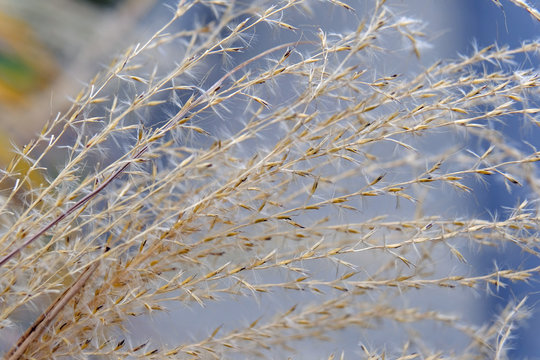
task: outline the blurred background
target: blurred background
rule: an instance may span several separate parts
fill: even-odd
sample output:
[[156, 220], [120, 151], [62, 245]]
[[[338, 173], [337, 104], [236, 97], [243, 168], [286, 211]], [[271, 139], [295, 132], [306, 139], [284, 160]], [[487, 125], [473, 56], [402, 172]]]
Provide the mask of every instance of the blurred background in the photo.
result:
[[[459, 24], [463, 45], [458, 49], [461, 54], [471, 53], [474, 48], [472, 44], [477, 43], [479, 49], [494, 43], [500, 46], [518, 47], [525, 42], [537, 41], [540, 33], [540, 23], [532, 18], [526, 11], [507, 2], [501, 1], [504, 7], [502, 10], [491, 1], [466, 1], [459, 1], [462, 9]], [[487, 317], [496, 314], [510, 301], [520, 301], [524, 296], [529, 295], [527, 305], [533, 312], [533, 316], [522, 326], [517, 329], [511, 342], [512, 349], [509, 353], [510, 359], [540, 359], [540, 343], [537, 338], [540, 331], [540, 315], [537, 304], [540, 299], [539, 275], [529, 281], [529, 284], [508, 282], [508, 287], [502, 288], [493, 296], [487, 300], [485, 312]], [[507, 218], [513, 208], [528, 197], [531, 189], [527, 187], [515, 188], [510, 194], [502, 182], [493, 181], [488, 184], [488, 191], [481, 191], [485, 195], [478, 199], [477, 207], [486, 219], [491, 219], [495, 216], [502, 219]], [[540, 259], [513, 248], [481, 253], [479, 266], [493, 271], [496, 263], [499, 268], [532, 268], [540, 265]], [[531, 151], [524, 148], [526, 142], [540, 149], [540, 127], [526, 128], [518, 115], [506, 122], [496, 124], [512, 140], [515, 147], [521, 145], [520, 150]], [[514, 66], [516, 70], [533, 69], [536, 73], [539, 69], [539, 58], [536, 53], [534, 57], [516, 56]], [[531, 1], [530, 4], [538, 9], [540, 5], [539, 1]], [[540, 180], [540, 169], [538, 169], [536, 178]], [[531, 293], [531, 288], [538, 290]]]
[[137, 38], [140, 21], [146, 18], [156, 4], [156, 0], [0, 0], [0, 162], [4, 167], [10, 160], [12, 143], [22, 147], [40, 131], [47, 120], [66, 110], [70, 104], [70, 99], [99, 71], [103, 70], [119, 50], [134, 42]]
[[[67, 109], [70, 104], [70, 96], [74, 96], [97, 71], [103, 70], [119, 50], [144, 38], [144, 34], [150, 34], [170, 17], [170, 10], [165, 6], [176, 1], [140, 0], [0, 0], [0, 167], [6, 166], [12, 156], [12, 144], [22, 146], [38, 133], [46, 120]], [[502, 11], [491, 0], [477, 1], [463, 0], [443, 1], [394, 1], [396, 9], [404, 15], [427, 20], [428, 24], [425, 31], [428, 35], [421, 60], [423, 64], [429, 64], [439, 58], [450, 59], [473, 52], [476, 44], [480, 48], [494, 43], [514, 47], [529, 39], [535, 39], [540, 32], [540, 24], [532, 19], [524, 10], [504, 2]], [[476, 207], [485, 218], [492, 218], [494, 214], [503, 218], [508, 215], [508, 209], [514, 207], [526, 197], [528, 189], [508, 193], [501, 182], [488, 184], [488, 191], [479, 191], [487, 195], [477, 200]], [[515, 347], [510, 354], [511, 358], [539, 358], [540, 348], [536, 335], [540, 330], [540, 318], [537, 314], [516, 332], [511, 344]], [[538, 259], [513, 251], [495, 251], [478, 255], [478, 266], [493, 270], [495, 261], [499, 267], [531, 267], [539, 265]], [[520, 300], [531, 288], [522, 284], [511, 284], [485, 301], [482, 311], [485, 318], [495, 315], [511, 300]], [[525, 139], [535, 146], [540, 146], [540, 129], [522, 129], [518, 118], [500, 125], [509, 137]], [[516, 58], [518, 68], [538, 68], [538, 58]], [[532, 293], [528, 305], [534, 308], [539, 295]], [[167, 321], [174, 321], [174, 314], [163, 319], [165, 326], [175, 327], [176, 323], [167, 325]], [[215, 315], [211, 307], [204, 312], [210, 322]], [[184, 323], [190, 323], [190, 314], [182, 314]], [[192, 312], [193, 320], [202, 321], [199, 313]], [[356, 346], [358, 340], [343, 338]], [[230, 314], [231, 320], [237, 317], [233, 310]], [[248, 304], [241, 304], [243, 312]]]

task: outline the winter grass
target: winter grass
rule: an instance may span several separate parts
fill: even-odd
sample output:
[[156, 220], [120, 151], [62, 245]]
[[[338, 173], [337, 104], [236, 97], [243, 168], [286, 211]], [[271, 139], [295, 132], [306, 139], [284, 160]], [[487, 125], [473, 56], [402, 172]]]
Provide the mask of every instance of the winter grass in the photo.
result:
[[[1, 174], [5, 190], [0, 205], [0, 328], [6, 358], [211, 358], [291, 356], [302, 352], [301, 342], [326, 342], [343, 330], [363, 329], [352, 353], [330, 351], [320, 357], [409, 358], [505, 358], [515, 326], [528, 314], [526, 298], [509, 304], [499, 318], [480, 324], [468, 320], [467, 309], [449, 314], [427, 303], [410, 301], [420, 294], [426, 299], [439, 288], [450, 298], [468, 292], [490, 296], [510, 282], [530, 280], [540, 268], [476, 269], [473, 254], [484, 248], [518, 248], [525, 254], [538, 257], [538, 152], [532, 144], [510, 142], [495, 124], [519, 119], [524, 129], [538, 126], [537, 72], [514, 67], [512, 59], [518, 55], [537, 56], [540, 44], [531, 41], [514, 50], [490, 45], [456, 61], [447, 60], [395, 74], [388, 64], [404, 57], [421, 57], [422, 22], [393, 14], [391, 2], [375, 1], [356, 13], [355, 5], [332, 0], [324, 4], [302, 1], [244, 3], [182, 0], [159, 31], [123, 53], [73, 98], [71, 109], [50, 120], [35, 140], [18, 151], [19, 156]], [[209, 306], [239, 299], [262, 302], [271, 299], [284, 305], [241, 320], [233, 327], [216, 322], [203, 338], [196, 324], [178, 323], [192, 334], [172, 344], [153, 337], [138, 343], [129, 324], [134, 316], [148, 319], [178, 303], [202, 313]], [[486, 220], [464, 210], [490, 180], [504, 182], [508, 188], [526, 187], [529, 198], [516, 203], [510, 214]], [[440, 349], [432, 337], [422, 335], [421, 325], [428, 322], [461, 334], [460, 344]], [[310, 14], [325, 10], [340, 14], [349, 26], [337, 32], [307, 25]], [[176, 25], [203, 5], [212, 15], [208, 21], [187, 29]], [[408, 336], [375, 340], [369, 345], [371, 331], [389, 326]], [[311, 294], [306, 302], [288, 302], [291, 291]], [[269, 28], [276, 43], [257, 37]], [[512, 1], [534, 15], [537, 11], [523, 1]], [[32, 174], [38, 172], [48, 181], [38, 184]], [[17, 163], [28, 162], [32, 165], [23, 173]]]

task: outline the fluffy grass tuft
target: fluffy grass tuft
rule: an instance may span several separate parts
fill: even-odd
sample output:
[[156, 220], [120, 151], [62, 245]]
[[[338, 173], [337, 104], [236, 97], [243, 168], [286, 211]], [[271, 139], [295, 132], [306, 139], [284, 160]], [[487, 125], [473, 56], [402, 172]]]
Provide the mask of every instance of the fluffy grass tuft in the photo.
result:
[[[75, 96], [70, 109], [47, 123], [37, 138], [18, 151], [18, 156], [1, 174], [0, 214], [0, 344], [7, 358], [201, 358], [270, 357], [309, 354], [321, 342], [325, 352], [312, 354], [319, 357], [408, 358], [505, 358], [514, 329], [528, 313], [521, 298], [494, 319], [479, 318], [475, 307], [510, 283], [530, 281], [540, 267], [488, 268], [477, 266], [478, 252], [493, 248], [516, 249], [538, 258], [538, 165], [540, 153], [532, 144], [506, 137], [500, 123], [519, 122], [523, 129], [538, 126], [538, 73], [516, 68], [513, 58], [537, 54], [540, 46], [536, 41], [514, 49], [489, 46], [456, 61], [441, 61], [424, 68], [399, 69], [395, 59], [420, 57], [424, 40], [419, 21], [393, 15], [392, 4], [376, 0], [358, 11], [352, 2], [268, 1], [180, 1], [160, 30], [124, 52]], [[528, 195], [509, 212], [488, 219], [475, 215], [470, 205], [498, 181], [510, 190], [525, 188]], [[331, 13], [344, 19], [341, 29], [309, 26], [312, 15]], [[209, 20], [185, 28], [181, 23], [203, 9]], [[522, 1], [511, 0], [536, 17], [537, 11]], [[203, 321], [204, 313], [218, 308], [217, 318]], [[177, 321], [172, 328], [162, 314], [166, 312]], [[35, 183], [35, 172], [47, 181]], [[186, 322], [195, 313], [200, 320]], [[144, 325], [133, 325], [139, 317]]]

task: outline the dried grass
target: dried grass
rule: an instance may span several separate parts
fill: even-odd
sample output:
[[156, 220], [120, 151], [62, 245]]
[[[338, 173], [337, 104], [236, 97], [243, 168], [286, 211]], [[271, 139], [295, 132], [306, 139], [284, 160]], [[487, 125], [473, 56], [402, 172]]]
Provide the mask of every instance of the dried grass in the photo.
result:
[[[510, 142], [496, 124], [520, 119], [523, 127], [536, 126], [538, 74], [512, 66], [514, 56], [537, 54], [540, 44], [534, 41], [513, 49], [490, 46], [454, 62], [439, 62], [421, 70], [401, 74], [387, 73], [382, 63], [389, 57], [420, 55], [421, 22], [394, 16], [383, 1], [374, 2], [367, 13], [356, 13], [352, 5], [333, 0], [321, 5], [302, 0], [246, 3], [181, 0], [170, 21], [151, 38], [126, 51], [74, 98], [71, 108], [48, 123], [34, 141], [18, 151], [19, 157], [0, 174], [2, 184], [15, 184], [1, 195], [0, 282], [0, 335], [15, 344], [5, 358], [217, 358], [290, 355], [299, 343], [324, 341], [346, 329], [363, 329], [358, 338], [369, 338], [371, 329], [390, 327], [407, 334], [405, 339], [386, 337], [369, 345], [354, 345], [362, 358], [505, 358], [512, 331], [527, 313], [525, 299], [503, 311], [499, 320], [479, 325], [468, 319], [467, 310], [450, 314], [423, 300], [439, 288], [447, 299], [477, 292], [488, 296], [510, 282], [530, 280], [540, 268], [476, 269], [474, 250], [506, 246], [538, 257], [538, 151], [530, 144]], [[204, 314], [206, 307], [239, 299], [265, 302], [269, 298], [286, 307], [264, 308], [258, 316], [241, 318], [233, 327], [215, 323], [208, 336], [199, 337], [202, 324], [177, 322], [192, 335], [172, 345], [153, 338], [138, 343], [130, 318], [151, 316], [182, 304]], [[488, 220], [468, 214], [466, 200], [485, 190], [478, 183], [503, 181], [509, 190], [521, 186], [528, 190], [528, 200], [520, 201], [508, 216]], [[322, 6], [347, 18], [352, 31], [337, 33], [304, 25], [311, 6]], [[460, 332], [466, 346], [447, 338], [449, 348], [439, 349], [436, 341], [415, 331], [425, 322]], [[176, 24], [196, 6], [206, 6], [214, 15], [212, 22], [180, 31]], [[268, 26], [274, 32], [277, 43], [256, 42], [255, 37]], [[288, 293], [310, 294], [305, 302], [291, 303]], [[41, 186], [30, 180], [35, 171], [49, 180]], [[30, 161], [28, 172], [18, 173], [17, 162]], [[512, 1], [534, 15], [537, 11], [522, 1]], [[354, 356], [331, 350], [322, 357]], [[56, 172], [50, 168], [53, 162], [61, 164]], [[395, 43], [408, 44], [396, 51]]]

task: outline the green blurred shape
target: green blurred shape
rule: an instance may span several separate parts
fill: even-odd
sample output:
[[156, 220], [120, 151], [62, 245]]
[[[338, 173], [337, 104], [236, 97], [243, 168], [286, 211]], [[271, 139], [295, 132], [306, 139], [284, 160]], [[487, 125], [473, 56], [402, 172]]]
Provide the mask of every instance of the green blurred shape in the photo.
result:
[[39, 81], [37, 72], [21, 58], [15, 55], [0, 53], [0, 81], [9, 88], [19, 93], [29, 92], [37, 88]]

